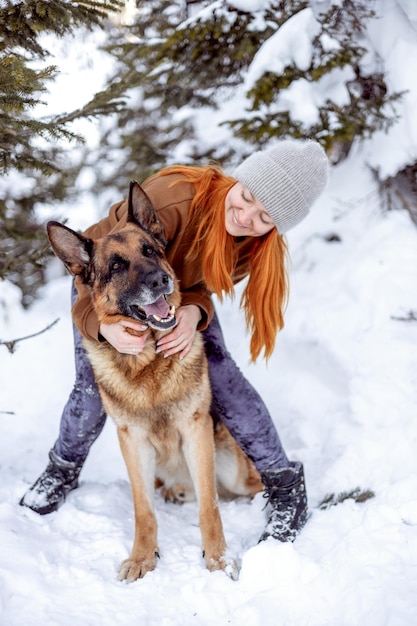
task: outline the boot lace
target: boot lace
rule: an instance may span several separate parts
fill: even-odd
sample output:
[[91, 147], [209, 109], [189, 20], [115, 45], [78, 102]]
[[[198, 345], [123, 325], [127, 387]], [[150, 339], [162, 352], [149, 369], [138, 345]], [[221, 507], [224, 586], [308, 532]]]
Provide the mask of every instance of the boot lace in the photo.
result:
[[265, 504], [263, 508], [264, 510], [269, 504], [272, 505], [280, 504], [285, 506], [290, 505], [294, 503], [294, 497], [296, 494], [296, 481], [286, 486], [276, 486], [272, 485], [266, 488], [262, 495], [266, 500]]

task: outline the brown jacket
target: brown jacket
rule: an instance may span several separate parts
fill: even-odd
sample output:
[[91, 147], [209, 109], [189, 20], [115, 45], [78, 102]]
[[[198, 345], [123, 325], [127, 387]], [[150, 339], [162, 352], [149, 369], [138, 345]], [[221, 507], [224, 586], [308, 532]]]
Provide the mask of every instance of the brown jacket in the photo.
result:
[[[184, 261], [195, 236], [195, 229], [187, 224], [190, 205], [195, 191], [194, 186], [181, 176], [172, 174], [164, 177], [153, 176], [147, 179], [142, 185], [154, 206], [164, 229], [167, 242], [166, 255], [179, 280], [182, 297], [182, 305], [195, 304], [200, 308], [202, 314], [199, 329], [204, 330], [213, 317], [213, 306], [210, 293], [203, 282], [201, 263], [199, 259], [192, 263]], [[78, 293], [78, 297], [72, 309], [74, 322], [82, 335], [88, 338], [98, 340], [99, 332], [98, 321], [91, 303], [89, 288], [77, 276], [75, 283]], [[97, 239], [120, 230], [126, 225], [127, 209], [127, 201], [125, 200], [111, 206], [108, 216], [87, 229], [84, 235]], [[246, 276], [249, 270], [249, 257], [254, 238], [248, 238], [238, 242], [238, 261], [232, 279], [235, 284]], [[182, 184], [170, 185], [178, 179], [182, 180]]]

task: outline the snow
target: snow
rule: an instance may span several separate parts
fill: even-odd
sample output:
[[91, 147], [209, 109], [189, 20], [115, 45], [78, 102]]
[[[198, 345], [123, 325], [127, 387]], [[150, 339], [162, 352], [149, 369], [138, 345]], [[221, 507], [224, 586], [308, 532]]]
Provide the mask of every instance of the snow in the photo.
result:
[[[57, 513], [42, 517], [18, 505], [19, 499], [46, 466], [48, 451], [57, 437], [61, 411], [70, 391], [74, 376], [69, 306], [70, 278], [55, 268], [39, 299], [28, 312], [21, 308], [19, 290], [5, 281], [0, 286], [0, 338], [2, 342], [35, 334], [59, 318], [51, 330], [17, 343], [13, 354], [0, 344], [0, 623], [5, 626], [41, 625], [46, 626], [125, 626], [135, 623], [151, 626], [278, 626], [410, 626], [417, 622], [417, 467], [416, 463], [417, 427], [417, 308], [413, 286], [417, 283], [417, 231], [406, 210], [381, 211], [377, 185], [368, 167], [369, 159], [391, 172], [411, 150], [417, 123], [411, 113], [416, 91], [412, 84], [406, 109], [409, 134], [398, 124], [383, 138], [372, 139], [354, 147], [348, 160], [332, 168], [329, 185], [307, 219], [289, 234], [291, 291], [285, 329], [280, 333], [275, 352], [268, 364], [249, 365], [248, 343], [236, 299], [216, 305], [228, 345], [242, 370], [266, 400], [290, 459], [304, 462], [311, 518], [293, 545], [272, 541], [256, 544], [264, 526], [263, 497], [219, 504], [230, 553], [240, 563], [240, 580], [232, 581], [223, 572], [207, 572], [201, 554], [196, 503], [173, 505], [155, 495], [161, 557], [155, 570], [131, 585], [116, 580], [119, 563], [127, 556], [133, 540], [133, 514], [130, 487], [111, 419], [92, 449], [81, 475], [80, 486]], [[374, 491], [375, 496], [361, 504], [349, 499], [324, 511], [317, 506], [327, 494], [357, 489]], [[71, 215], [71, 227], [85, 227], [82, 210]], [[404, 80], [412, 59], [398, 69], [398, 78]], [[397, 131], [400, 151], [392, 156]], [[397, 23], [399, 39], [405, 31]]]
[[[0, 509], [1, 526], [0, 591], [1, 623], [10, 626], [41, 623], [45, 626], [129, 624], [218, 624], [340, 626], [404, 626], [414, 623], [417, 616], [415, 586], [417, 567], [416, 375], [417, 322], [400, 320], [416, 307], [411, 287], [417, 281], [417, 232], [405, 211], [380, 212], [375, 184], [357, 152], [351, 160], [333, 168], [329, 187], [307, 220], [288, 235], [291, 254], [291, 300], [275, 352], [268, 365], [249, 366], [243, 319], [233, 302], [217, 305], [231, 352], [269, 406], [289, 456], [304, 462], [312, 517], [294, 544], [256, 543], [264, 525], [263, 498], [220, 503], [229, 550], [242, 566], [238, 583], [219, 573], [208, 573], [201, 558], [196, 504], [172, 505], [156, 497], [161, 557], [156, 570], [131, 586], [116, 580], [118, 564], [127, 556], [133, 537], [133, 512], [128, 481], [111, 419], [92, 449], [81, 476], [81, 485], [58, 512], [44, 517], [18, 506], [18, 500], [47, 463], [47, 452], [57, 436], [60, 412], [72, 385], [73, 373], [69, 303], [70, 278], [65, 275], [50, 281], [39, 300], [28, 312], [21, 309], [17, 289], [3, 282], [0, 337], [3, 341], [38, 332], [59, 317], [60, 321], [47, 332], [16, 344], [14, 355], [1, 346], [0, 435], [1, 458]], [[361, 504], [348, 500], [324, 511], [316, 507], [325, 495], [358, 488], [374, 490], [375, 497]], [[330, 234], [338, 234], [341, 242], [327, 242]]]
[[285, 22], [274, 35], [269, 38], [261, 47], [252, 61], [250, 69], [246, 76], [247, 89], [252, 88], [255, 83], [267, 70], [277, 74], [281, 74], [287, 66], [294, 65], [305, 71], [309, 68], [312, 58], [312, 39], [320, 33], [320, 25], [315, 19], [312, 10], [308, 8], [296, 14]]
[[[417, 159], [417, 131], [414, 112], [417, 106], [417, 90], [410, 78], [417, 75], [417, 59], [416, 55], [417, 25], [410, 22], [410, 18], [415, 18], [416, 10], [415, 2], [397, 2], [393, 0], [382, 0], [378, 3], [379, 13], [378, 20], [370, 21], [368, 27], [368, 34], [378, 58], [384, 58], [384, 75], [390, 91], [403, 93], [401, 101], [394, 106], [399, 118], [395, 126], [395, 142], [391, 133], [377, 132], [369, 141], [367, 148], [367, 159], [370, 165], [376, 168], [382, 178], [393, 176], [400, 169]], [[380, 161], [379, 154], [384, 154], [384, 159]]]
[[255, 13], [264, 9], [270, 8], [270, 0], [228, 0], [227, 4], [241, 11], [251, 13]]

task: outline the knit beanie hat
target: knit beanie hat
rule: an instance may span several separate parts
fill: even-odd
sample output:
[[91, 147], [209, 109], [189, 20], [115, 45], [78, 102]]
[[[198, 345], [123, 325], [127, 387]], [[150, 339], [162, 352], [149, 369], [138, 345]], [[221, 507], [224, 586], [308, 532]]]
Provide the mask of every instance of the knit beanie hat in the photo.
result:
[[322, 147], [316, 141], [292, 140], [282, 140], [268, 150], [256, 152], [243, 161], [231, 175], [249, 189], [252, 194], [261, 202], [274, 222], [279, 233], [283, 234], [292, 228], [307, 216], [311, 207], [323, 190], [327, 182], [328, 168], [328, 159]]

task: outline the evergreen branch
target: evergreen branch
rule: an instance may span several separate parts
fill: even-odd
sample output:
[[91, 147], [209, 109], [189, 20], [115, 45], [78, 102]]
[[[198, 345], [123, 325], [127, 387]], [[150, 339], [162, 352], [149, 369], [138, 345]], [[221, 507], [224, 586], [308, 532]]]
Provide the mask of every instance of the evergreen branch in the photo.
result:
[[362, 503], [376, 496], [372, 490], [368, 489], [363, 490], [357, 487], [349, 491], [344, 491], [337, 494], [327, 494], [319, 504], [317, 508], [324, 510], [337, 505], [343, 502], [348, 499], [352, 499], [358, 503]]
[[16, 46], [20, 46], [40, 58], [45, 58], [49, 54], [38, 42], [39, 33], [55, 34], [60, 37], [70, 34], [78, 27], [83, 26], [91, 30], [97, 26], [102, 26], [104, 21], [111, 12], [119, 12], [125, 4], [120, 0], [82, 0], [78, 2], [63, 2], [59, 0], [27, 0], [19, 2], [9, 3], [0, 7], [0, 50], [9, 49]]
[[114, 99], [107, 91], [102, 91], [97, 94], [86, 104], [82, 107], [69, 113], [66, 113], [56, 117], [54, 121], [57, 125], [63, 125], [80, 118], [93, 118], [119, 112], [125, 107], [126, 101], [120, 98]]

